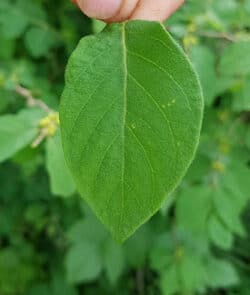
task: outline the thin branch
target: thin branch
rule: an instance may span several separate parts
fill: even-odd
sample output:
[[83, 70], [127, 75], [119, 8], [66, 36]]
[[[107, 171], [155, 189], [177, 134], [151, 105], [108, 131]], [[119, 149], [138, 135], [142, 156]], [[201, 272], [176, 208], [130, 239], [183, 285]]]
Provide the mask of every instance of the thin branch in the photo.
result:
[[[229, 32], [224, 32], [208, 31], [204, 31], [194, 30], [196, 31], [192, 32], [193, 35], [197, 35], [197, 36], [209, 38], [222, 39], [232, 42], [236, 42], [239, 38], [234, 34]], [[170, 26], [168, 26], [168, 28], [171, 32], [172, 27]]]
[[237, 41], [237, 39], [234, 35], [227, 33], [221, 33], [209, 31], [197, 31], [196, 33], [198, 36], [212, 38], [220, 39], [224, 39], [228, 41], [233, 42]]
[[31, 107], [37, 107], [41, 109], [47, 113], [50, 113], [54, 111], [51, 109], [42, 101], [33, 97], [31, 91], [26, 88], [22, 87], [21, 85], [17, 85], [15, 88], [15, 92], [21, 96], [25, 99], [28, 106]]
[[34, 148], [38, 147], [43, 140], [47, 137], [48, 133], [46, 129], [42, 129], [40, 133], [36, 139], [32, 142], [31, 147]]

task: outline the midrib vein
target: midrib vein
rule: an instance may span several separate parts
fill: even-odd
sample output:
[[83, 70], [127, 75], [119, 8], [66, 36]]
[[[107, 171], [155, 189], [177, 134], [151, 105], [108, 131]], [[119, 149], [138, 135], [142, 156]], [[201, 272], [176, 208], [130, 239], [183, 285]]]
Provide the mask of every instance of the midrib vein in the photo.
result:
[[123, 23], [121, 29], [122, 27], [122, 43], [123, 59], [124, 75], [124, 79], [123, 100], [123, 108], [122, 129], [122, 173], [121, 177], [122, 185], [122, 201], [121, 208], [120, 224], [119, 226], [121, 231], [122, 220], [123, 218], [124, 204], [124, 199], [125, 173], [125, 128], [126, 124], [127, 108], [127, 83], [128, 79], [127, 60], [127, 56], [126, 37], [126, 33], [125, 29], [126, 23]]

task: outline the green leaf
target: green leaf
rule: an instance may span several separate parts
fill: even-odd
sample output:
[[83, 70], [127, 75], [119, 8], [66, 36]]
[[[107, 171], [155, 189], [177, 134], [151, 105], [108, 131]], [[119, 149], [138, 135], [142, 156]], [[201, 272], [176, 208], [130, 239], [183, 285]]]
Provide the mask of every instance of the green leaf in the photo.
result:
[[3, 8], [5, 9], [0, 9], [0, 25], [2, 28], [3, 33], [5, 37], [9, 39], [13, 39], [19, 37], [25, 30], [28, 25], [29, 21], [27, 15], [23, 13], [20, 11], [18, 6], [14, 6], [13, 4], [8, 4]]
[[61, 139], [60, 132], [57, 132], [55, 136], [51, 137], [47, 140], [46, 147], [46, 165], [50, 178], [51, 192], [56, 195], [68, 196], [74, 193], [75, 187], [72, 177], [66, 165], [63, 153]]
[[215, 83], [215, 96], [221, 96], [219, 95], [223, 94], [228, 91], [232, 91], [231, 90], [235, 85], [237, 82], [236, 83], [236, 78], [232, 76], [227, 76], [221, 75], [223, 76], [218, 76]]
[[242, 163], [236, 163], [238, 162], [234, 163], [231, 163], [230, 171], [229, 171], [223, 175], [225, 176], [221, 179], [222, 181], [223, 188], [225, 189], [232, 199], [231, 199], [235, 207], [239, 211], [244, 209], [250, 198], [249, 183], [250, 171], [249, 167], [245, 167]]
[[[233, 24], [237, 16], [237, 12], [238, 12], [237, 8], [239, 8], [239, 6], [236, 2], [238, 1], [232, 0], [225, 0], [215, 1], [213, 0], [212, 3], [212, 9], [211, 14], [212, 12], [214, 14], [214, 18], [218, 21], [216, 22], [221, 22], [221, 23], [225, 29], [231, 24]], [[239, 18], [238, 22], [242, 19], [240, 18]]]
[[240, 216], [241, 218], [241, 212], [235, 203], [235, 200], [232, 200], [232, 195], [231, 195], [224, 191], [220, 189], [211, 196], [213, 196], [214, 206], [218, 215], [224, 223], [228, 228], [230, 230], [240, 235], [244, 236], [245, 231], [241, 223]]
[[[51, 283], [51, 291], [53, 292], [48, 292], [45, 294], [58, 295], [77, 295], [78, 293], [75, 287], [70, 284], [67, 283], [63, 274], [59, 273], [57, 273], [54, 269], [54, 275], [53, 279]], [[35, 295], [37, 295], [36, 292]]]
[[3, 112], [6, 108], [8, 106], [8, 102], [9, 103], [7, 98], [5, 97], [7, 96], [2, 96], [3, 93], [4, 95], [4, 91], [1, 91], [1, 88], [0, 90], [0, 112]]
[[208, 261], [208, 265], [206, 269], [207, 273], [207, 281], [209, 285], [215, 288], [232, 286], [238, 283], [239, 282], [239, 278], [235, 270], [231, 264], [229, 262], [222, 260], [215, 259], [211, 257]]
[[148, 253], [152, 247], [152, 237], [153, 233], [147, 223], [146, 225], [145, 225], [141, 228], [129, 239], [128, 239], [124, 245], [124, 249], [126, 256], [128, 264], [133, 267], [138, 269], [143, 267], [146, 261]]
[[248, 76], [245, 80], [241, 90], [234, 94], [233, 101], [233, 110], [236, 111], [250, 111], [250, 95], [249, 97], [250, 89], [250, 76]]
[[199, 75], [203, 89], [204, 97], [206, 105], [210, 106], [212, 104], [215, 97], [215, 90], [216, 90], [214, 86], [216, 82], [215, 65], [215, 57], [213, 53], [208, 47], [202, 46], [195, 46], [190, 48], [190, 57]]
[[26, 47], [29, 51], [32, 56], [37, 58], [43, 56], [44, 56], [49, 53], [48, 52], [57, 42], [58, 41], [55, 34], [47, 29], [43, 29], [34, 27], [27, 31], [25, 35], [25, 39], [24, 39]]
[[110, 25], [98, 35], [84, 38], [80, 43], [70, 59], [66, 74], [66, 83], [60, 112], [63, 144], [66, 159], [81, 194], [117, 240], [123, 241], [158, 210], [166, 197], [179, 183], [193, 159], [198, 142], [202, 117], [203, 101], [199, 82], [185, 54], [159, 22], [132, 21], [124, 23]]
[[36, 284], [30, 288], [28, 295], [45, 295], [49, 293], [50, 291], [49, 285], [45, 283], [39, 283], [41, 284]]
[[209, 221], [208, 226], [209, 236], [212, 242], [217, 246], [223, 249], [228, 250], [232, 247], [233, 241], [233, 237], [232, 233], [227, 227], [223, 225], [217, 217], [213, 216], [212, 216]]
[[219, 64], [219, 71], [221, 74], [228, 75], [243, 75], [250, 74], [250, 54], [249, 56], [250, 48], [250, 41], [240, 41], [242, 42], [238, 42], [230, 44], [224, 51], [222, 55], [222, 57]]
[[177, 265], [173, 265], [164, 272], [161, 277], [160, 286], [163, 294], [165, 295], [169, 295], [176, 294], [180, 289], [180, 285], [178, 276], [178, 272], [176, 266]]
[[98, 33], [104, 29], [105, 25], [105, 24], [104, 22], [99, 20], [93, 19], [92, 21], [92, 25], [93, 31], [94, 33]]
[[89, 240], [97, 244], [102, 244], [107, 236], [107, 232], [106, 231], [103, 227], [99, 220], [93, 215], [94, 216], [87, 216], [83, 219], [80, 220], [74, 224], [73, 225], [70, 229], [68, 233], [68, 236], [71, 241], [77, 243], [77, 242], [81, 242], [83, 238], [84, 239]]
[[69, 282], [74, 284], [92, 281], [98, 277], [101, 271], [102, 267], [102, 262], [100, 252], [97, 246], [93, 243], [89, 241], [82, 241], [81, 243], [77, 243], [72, 246], [67, 254], [65, 262], [66, 263], [67, 277]]
[[28, 287], [34, 281], [35, 277], [35, 271], [36, 269], [34, 265], [30, 260], [30, 248], [25, 248], [26, 244], [21, 242], [20, 248], [23, 250], [13, 247], [6, 247], [1, 249], [0, 254], [0, 286], [1, 294], [11, 294], [18, 293], [20, 294], [26, 291]]
[[155, 241], [151, 251], [150, 252], [150, 265], [153, 270], [161, 272], [162, 271], [168, 267], [169, 265], [173, 264], [174, 258], [175, 258], [174, 253], [174, 249], [168, 245], [171, 240], [170, 235], [163, 234], [159, 236], [158, 237], [156, 241]]
[[114, 285], [116, 284], [124, 269], [125, 261], [124, 257], [123, 248], [112, 240], [111, 239], [107, 239], [105, 246], [104, 255], [104, 267], [106, 271], [107, 275], [108, 278], [111, 284]]
[[13, 156], [16, 152], [20, 150], [29, 144], [35, 137], [38, 131], [37, 125], [39, 120], [41, 117], [41, 111], [32, 109], [34, 110], [27, 110], [23, 111], [16, 115], [4, 115], [0, 117], [0, 162], [4, 161]]
[[24, 0], [11, 1], [5, 0], [0, 6], [0, 28], [5, 36], [9, 39], [14, 39], [20, 37], [25, 31], [27, 27], [31, 24], [45, 28], [49, 27], [46, 22], [46, 15], [44, 10], [40, 4], [34, 1]]
[[[0, 58], [3, 59], [10, 59], [12, 56], [14, 52], [15, 48], [15, 43], [13, 41], [3, 37], [0, 30], [0, 33], [1, 43], [5, 45], [4, 46], [0, 46]], [[0, 85], [3, 84], [1, 82], [0, 80]], [[0, 86], [0, 91], [1, 91], [1, 87]], [[1, 81], [1, 77], [0, 79]]]
[[246, 144], [249, 149], [250, 149], [250, 126], [249, 126], [247, 131], [246, 138]]
[[197, 290], [199, 290], [204, 283], [205, 279], [205, 272], [203, 262], [201, 258], [193, 253], [189, 253], [184, 256], [184, 257], [180, 264], [180, 274], [184, 289], [185, 289], [187, 294], [190, 293], [192, 294], [192, 291]]
[[[187, 230], [191, 230], [195, 234], [201, 234], [206, 232], [207, 226], [207, 219], [210, 211], [211, 204], [210, 206], [211, 200], [211, 189], [201, 186], [194, 187], [186, 188], [180, 195], [177, 200], [176, 213], [176, 222], [179, 227]], [[192, 212], [192, 214], [189, 213]]]

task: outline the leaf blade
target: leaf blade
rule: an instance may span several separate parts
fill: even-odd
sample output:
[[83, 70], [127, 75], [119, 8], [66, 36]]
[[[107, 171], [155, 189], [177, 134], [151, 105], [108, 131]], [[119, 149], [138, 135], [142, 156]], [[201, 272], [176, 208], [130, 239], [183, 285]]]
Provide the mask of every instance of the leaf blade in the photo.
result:
[[[123, 241], [158, 210], [166, 195], [174, 189], [186, 171], [193, 158], [198, 142], [202, 119], [203, 101], [199, 83], [193, 70], [185, 55], [172, 38], [158, 22], [132, 21], [127, 23], [110, 25], [100, 34], [83, 39], [71, 57], [66, 74], [66, 85], [63, 95], [60, 113], [61, 119], [63, 145], [66, 159], [80, 192], [101, 220], [110, 230], [115, 238]], [[164, 81], [159, 88], [159, 80]], [[149, 43], [147, 36], [152, 36]], [[178, 65], [177, 71], [173, 61]]]

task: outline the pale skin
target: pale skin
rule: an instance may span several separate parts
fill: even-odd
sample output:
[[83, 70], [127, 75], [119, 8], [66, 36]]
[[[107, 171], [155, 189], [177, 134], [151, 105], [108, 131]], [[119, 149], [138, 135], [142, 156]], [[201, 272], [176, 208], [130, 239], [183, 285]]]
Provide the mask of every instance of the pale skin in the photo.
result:
[[84, 13], [90, 17], [102, 20], [108, 23], [113, 22], [119, 22], [132, 19], [139, 19], [160, 21], [164, 21], [180, 7], [184, 2], [184, 0], [73, 0], [79, 7]]

